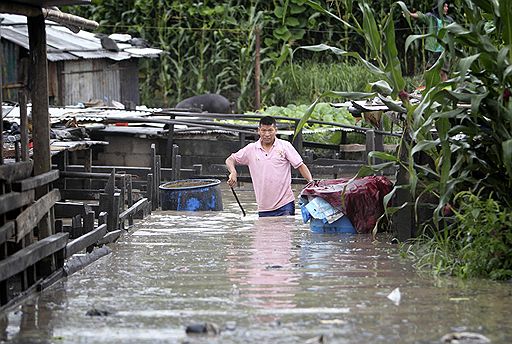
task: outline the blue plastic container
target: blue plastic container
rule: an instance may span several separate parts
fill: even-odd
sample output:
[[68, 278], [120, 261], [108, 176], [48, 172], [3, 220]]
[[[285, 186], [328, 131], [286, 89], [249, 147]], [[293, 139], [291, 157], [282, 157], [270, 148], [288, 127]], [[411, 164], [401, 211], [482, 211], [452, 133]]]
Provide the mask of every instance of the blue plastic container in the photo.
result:
[[223, 207], [220, 186], [220, 180], [214, 179], [189, 179], [170, 182], [160, 185], [160, 193], [162, 210], [193, 211], [222, 211]]
[[346, 215], [341, 218], [330, 224], [326, 223], [319, 219], [311, 218], [310, 223], [310, 228], [313, 233], [345, 233], [356, 234], [356, 231], [351, 222]]

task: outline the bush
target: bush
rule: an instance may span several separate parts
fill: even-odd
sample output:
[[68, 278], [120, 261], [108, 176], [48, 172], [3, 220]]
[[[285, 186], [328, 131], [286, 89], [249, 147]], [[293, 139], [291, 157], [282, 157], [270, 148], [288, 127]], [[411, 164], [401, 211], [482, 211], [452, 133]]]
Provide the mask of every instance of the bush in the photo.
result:
[[413, 240], [413, 244], [409, 248], [408, 253], [413, 257], [418, 268], [432, 268], [436, 274], [449, 274], [464, 278], [489, 278], [499, 280], [504, 280], [512, 278], [512, 229], [512, 210], [502, 206], [491, 197], [483, 198], [470, 192], [462, 192], [455, 197], [456, 209], [453, 223], [439, 232], [435, 231], [432, 235], [423, 235]]

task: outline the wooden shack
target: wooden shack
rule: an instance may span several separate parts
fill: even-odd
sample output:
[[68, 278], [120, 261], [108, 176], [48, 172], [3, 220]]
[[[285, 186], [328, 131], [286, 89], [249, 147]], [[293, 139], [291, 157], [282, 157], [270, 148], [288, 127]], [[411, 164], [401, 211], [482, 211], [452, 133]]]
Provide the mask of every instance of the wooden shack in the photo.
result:
[[[133, 39], [128, 35], [99, 36], [87, 31], [72, 32], [70, 28], [50, 20], [46, 20], [49, 97], [49, 104], [59, 106], [93, 103], [97, 104], [112, 105], [113, 101], [120, 102], [128, 106], [139, 105], [139, 58], [157, 57], [162, 51], [146, 47], [140, 39]], [[9, 14], [0, 14], [0, 29], [2, 53], [4, 62], [3, 95], [4, 100], [17, 100], [17, 92], [21, 85], [28, 83], [28, 60], [29, 40], [27, 26], [27, 20], [25, 16]]]

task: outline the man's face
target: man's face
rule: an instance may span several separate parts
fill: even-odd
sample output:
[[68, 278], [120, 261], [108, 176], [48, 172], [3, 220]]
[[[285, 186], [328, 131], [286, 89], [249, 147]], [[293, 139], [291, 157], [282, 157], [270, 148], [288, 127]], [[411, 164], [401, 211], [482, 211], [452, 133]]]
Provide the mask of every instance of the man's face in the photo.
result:
[[273, 144], [274, 141], [276, 136], [277, 129], [275, 126], [271, 125], [260, 125], [258, 129], [258, 133], [263, 144]]

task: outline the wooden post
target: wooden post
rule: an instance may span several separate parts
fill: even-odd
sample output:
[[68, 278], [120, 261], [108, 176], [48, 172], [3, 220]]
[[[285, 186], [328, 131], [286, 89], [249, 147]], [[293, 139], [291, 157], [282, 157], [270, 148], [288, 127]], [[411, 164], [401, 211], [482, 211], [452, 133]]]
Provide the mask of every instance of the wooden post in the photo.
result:
[[[88, 173], [92, 172], [92, 149], [90, 148], [85, 150], [84, 155], [85, 153], [84, 160], [84, 172], [88, 172]], [[84, 188], [87, 189], [91, 189], [92, 187], [92, 183], [91, 179], [86, 179], [84, 184]]]
[[368, 159], [369, 154], [371, 151], [375, 151], [375, 131], [371, 129], [366, 131], [366, 149], [364, 159], [365, 163], [370, 164], [375, 164], [374, 160], [370, 161]]
[[177, 180], [178, 177], [176, 176], [178, 175], [176, 165], [176, 156], [178, 155], [179, 149], [178, 145], [173, 145], [172, 152], [172, 167], [171, 180], [173, 181]]
[[[127, 185], [127, 205], [129, 209], [133, 204], [133, 194], [132, 175], [130, 174], [128, 174]], [[133, 226], [134, 222], [133, 219], [133, 215], [130, 214], [128, 218], [128, 224], [129, 226]]]
[[181, 155], [176, 155], [176, 180], [179, 180], [181, 177]]
[[[0, 110], [1, 108], [0, 113], [0, 125], [0, 164], [1, 166], [4, 162], [3, 153], [3, 110], [1, 106], [3, 102], [3, 82], [2, 84], [3, 77], [2, 72], [4, 64], [3, 58], [3, 54], [1, 52], [0, 55], [0, 68], [0, 80]], [[0, 33], [1, 31], [1, 23], [3, 20], [3, 18], [0, 18]]]
[[[300, 131], [295, 138], [292, 143], [295, 148], [300, 155], [302, 156], [303, 154], [303, 137], [302, 130], [300, 130]], [[297, 120], [293, 123], [295, 124], [294, 127], [296, 129], [299, 122], [299, 120]]]
[[147, 175], [147, 184], [146, 197], [149, 201], [151, 205], [151, 210], [157, 209], [154, 206], [153, 183], [154, 185], [153, 178], [153, 173], [152, 175], [151, 173]]
[[260, 39], [260, 34], [261, 30], [258, 26], [255, 30], [255, 72], [254, 70], [255, 76], [255, 100], [254, 104], [255, 110], [259, 110], [261, 105], [260, 92], [260, 44], [261, 46]]
[[245, 147], [246, 143], [246, 134], [244, 133], [239, 133], [239, 137], [240, 149], [244, 147]]
[[[174, 142], [173, 143], [174, 135], [174, 123], [169, 123], [169, 127], [168, 131], [166, 148], [165, 157], [165, 162], [166, 166], [171, 167], [172, 167], [172, 150]], [[170, 115], [170, 119], [173, 120], [175, 119], [175, 115]]]
[[[32, 108], [33, 135], [34, 149], [34, 175], [38, 175], [47, 172], [51, 169], [50, 144], [50, 131], [48, 89], [47, 45], [46, 40], [45, 19], [41, 12], [41, 15], [33, 17], [27, 17], [27, 22], [29, 37], [30, 59], [30, 84]], [[46, 187], [39, 193], [38, 198], [47, 193], [49, 189]]]
[[203, 165], [201, 164], [194, 164], [193, 166], [194, 172], [194, 176], [197, 177], [201, 176], [202, 174]]
[[157, 207], [158, 209], [161, 205], [159, 188], [161, 181], [161, 157], [162, 156], [158, 155], [156, 157], [156, 175], [155, 190], [157, 203]]

